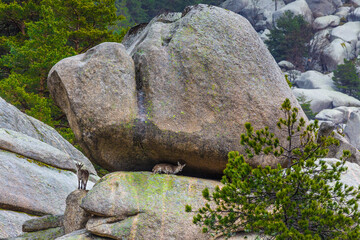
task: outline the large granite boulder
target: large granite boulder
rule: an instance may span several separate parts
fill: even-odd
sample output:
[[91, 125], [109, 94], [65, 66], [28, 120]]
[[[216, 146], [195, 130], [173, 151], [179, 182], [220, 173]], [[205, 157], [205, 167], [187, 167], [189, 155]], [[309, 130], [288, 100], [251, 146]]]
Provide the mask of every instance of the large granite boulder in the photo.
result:
[[187, 9], [182, 13], [171, 13], [158, 16], [147, 25], [133, 29], [123, 42], [127, 49], [127, 54], [121, 44], [113, 43], [104, 43], [81, 55], [65, 59], [56, 64], [49, 73], [48, 84], [51, 94], [67, 115], [71, 126], [86, 153], [94, 161], [108, 169], [132, 171], [137, 170], [151, 170], [154, 165], [160, 162], [186, 163], [183, 173], [198, 176], [221, 175], [227, 161], [227, 153], [231, 150], [240, 150], [239, 138], [245, 122], [253, 122], [255, 128], [269, 126], [271, 130], [276, 130], [276, 120], [272, 117], [281, 114], [279, 107], [285, 98], [289, 98], [294, 106], [299, 106], [275, 61], [248, 21], [239, 15], [221, 8], [205, 5], [198, 5]]
[[206, 180], [172, 175], [154, 174], [147, 172], [116, 172], [107, 175], [100, 180], [88, 193], [82, 202], [81, 207], [94, 215], [88, 222], [86, 226], [87, 230], [95, 235], [118, 239], [180, 239], [184, 240], [201, 239], [210, 239], [210, 235], [203, 234], [200, 227], [191, 223], [195, 213], [185, 213], [185, 205], [191, 205], [194, 210], [204, 206], [207, 201], [202, 196], [202, 191], [206, 186], [212, 192], [216, 186], [220, 185], [219, 181]]

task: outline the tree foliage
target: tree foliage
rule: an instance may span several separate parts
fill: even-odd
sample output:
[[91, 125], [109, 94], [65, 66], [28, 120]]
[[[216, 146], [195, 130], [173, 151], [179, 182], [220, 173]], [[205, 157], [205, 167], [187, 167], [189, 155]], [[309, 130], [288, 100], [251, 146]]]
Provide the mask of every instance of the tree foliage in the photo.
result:
[[[298, 109], [291, 107], [290, 101], [286, 99], [281, 108], [286, 118], [280, 118], [277, 125], [287, 136], [286, 143], [281, 143], [279, 139], [266, 128], [255, 131], [249, 122], [245, 124], [246, 133], [241, 135], [241, 144], [246, 145], [246, 156], [233, 151], [228, 154], [229, 161], [224, 171], [224, 175], [221, 181], [224, 185], [222, 188], [218, 187], [211, 194], [207, 188], [203, 192], [204, 198], [210, 202], [200, 209], [194, 219], [194, 223], [202, 226], [204, 232], [221, 233], [228, 237], [239, 231], [255, 232], [267, 239], [360, 239], [359, 225], [360, 219], [357, 202], [360, 198], [360, 188], [354, 188], [340, 183], [340, 175], [346, 171], [345, 158], [333, 164], [328, 164], [322, 160], [328, 153], [327, 147], [338, 142], [331, 136], [317, 136], [318, 125], [317, 121], [307, 126], [302, 118], [298, 119]], [[253, 168], [246, 161], [259, 154], [272, 155], [288, 167], [284, 169], [279, 163], [275, 169], [260, 166]], [[187, 205], [186, 210], [191, 212], [191, 207]], [[349, 152], [344, 152], [345, 157], [349, 156]]]
[[276, 26], [274, 29], [270, 30], [269, 39], [265, 41], [266, 45], [267, 45], [269, 50], [277, 62], [284, 60], [292, 62], [298, 69], [303, 70], [304, 68], [304, 57], [306, 57], [308, 53], [308, 43], [313, 35], [311, 26], [305, 21], [302, 15], [294, 15], [291, 11], [286, 11], [283, 16], [276, 21]]
[[47, 75], [52, 66], [62, 59], [82, 52], [104, 41], [120, 41], [124, 34], [118, 35], [108, 28], [120, 18], [116, 16], [115, 0], [101, 0], [97, 1], [87, 0], [1, 0], [0, 5], [0, 96], [16, 106], [22, 111], [57, 129], [68, 140], [73, 141], [73, 134], [69, 128], [65, 116], [50, 98], [47, 86]]
[[337, 89], [342, 92], [349, 95], [359, 99], [360, 97], [360, 80], [358, 74], [357, 75], [355, 64], [350, 60], [348, 60], [344, 59], [344, 64], [339, 64], [334, 72], [333, 81]]
[[116, 4], [118, 11], [118, 15], [122, 15], [125, 16], [125, 20], [120, 23], [121, 26], [132, 26], [136, 24], [149, 22], [152, 18], [161, 13], [166, 12], [182, 12], [186, 6], [193, 5], [201, 3], [219, 6], [224, 0], [161, 0], [117, 0]]

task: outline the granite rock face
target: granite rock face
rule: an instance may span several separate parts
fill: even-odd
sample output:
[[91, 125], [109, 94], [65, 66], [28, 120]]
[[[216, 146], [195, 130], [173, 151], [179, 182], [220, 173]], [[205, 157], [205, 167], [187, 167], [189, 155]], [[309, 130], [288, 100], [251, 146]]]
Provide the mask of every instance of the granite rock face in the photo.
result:
[[210, 235], [203, 234], [200, 227], [192, 223], [194, 213], [185, 213], [185, 205], [189, 204], [195, 209], [204, 206], [206, 201], [202, 196], [202, 191], [206, 186], [212, 192], [216, 186], [221, 185], [218, 181], [207, 180], [195, 178], [160, 174], [153, 174], [149, 172], [116, 172], [107, 175], [90, 190], [82, 202], [81, 207], [94, 216], [86, 224], [86, 229], [94, 235], [108, 237], [114, 239], [181, 239], [186, 240], [199, 239], [210, 239]]
[[65, 234], [71, 233], [71, 232], [85, 228], [85, 226], [87, 222], [90, 217], [90, 214], [84, 211], [80, 206], [82, 199], [86, 196], [87, 192], [88, 191], [82, 190], [75, 190], [74, 192], [70, 193], [68, 197], [66, 199], [66, 208], [64, 218], [64, 226]]
[[[91, 174], [89, 184], [89, 188], [93, 186], [97, 178], [96, 172], [92, 164], [85, 156], [62, 137], [52, 128], [37, 120], [21, 112], [13, 106], [0, 98], [0, 211], [0, 238], [9, 238], [17, 236], [24, 232], [32, 229], [30, 228], [21, 229], [24, 221], [41, 221], [40, 216], [46, 215], [63, 214], [65, 209], [65, 200], [68, 194], [77, 188], [77, 179], [75, 166], [75, 162], [83, 162]], [[45, 231], [43, 236], [58, 236], [63, 230], [54, 228], [53, 231]], [[30, 240], [34, 234], [30, 233], [23, 237]]]
[[[65, 112], [76, 135], [88, 157], [107, 169], [132, 171], [143, 170], [150, 171], [155, 164], [162, 162], [187, 164], [183, 172], [194, 176], [220, 176], [227, 162], [227, 153], [232, 150], [240, 150], [239, 139], [245, 122], [253, 122], [255, 129], [267, 126], [276, 132], [276, 122], [272, 116], [280, 114], [279, 106], [288, 97], [295, 106], [299, 106], [291, 92], [280, 69], [263, 43], [247, 20], [239, 15], [221, 8], [201, 4], [196, 6], [186, 8], [183, 13], [169, 13], [155, 17], [149, 24], [134, 27], [124, 39], [123, 44], [126, 48], [126, 53], [120, 44], [112, 43], [104, 43], [81, 55], [65, 59], [56, 64], [49, 73], [48, 83], [52, 96]], [[266, 165], [272, 162], [261, 162]]]
[[23, 113], [11, 104], [7, 103], [4, 99], [0, 98], [0, 128], [8, 129], [28, 136], [32, 138], [43, 142], [57, 149], [70, 156], [72, 160], [83, 162], [84, 164], [91, 173], [96, 175], [96, 171], [90, 161], [78, 150], [61, 136], [56, 130], [36, 119]]

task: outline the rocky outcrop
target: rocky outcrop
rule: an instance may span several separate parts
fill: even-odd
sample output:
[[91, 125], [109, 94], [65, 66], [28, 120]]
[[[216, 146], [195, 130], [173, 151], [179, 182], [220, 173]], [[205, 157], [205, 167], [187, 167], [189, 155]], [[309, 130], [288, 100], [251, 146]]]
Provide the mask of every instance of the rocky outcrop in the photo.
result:
[[64, 169], [76, 171], [75, 164], [73, 160], [69, 155], [58, 149], [54, 147], [39, 140], [30, 137], [24, 134], [7, 129], [0, 128], [0, 148], [7, 151], [19, 154], [25, 157], [33, 159], [52, 166]]
[[[58, 214], [63, 214], [65, 209], [65, 200], [69, 193], [77, 188], [77, 176], [72, 172], [53, 167], [35, 160], [24, 157], [4, 150], [0, 150], [0, 187], [0, 208], [19, 211], [35, 215]], [[89, 189], [95, 183], [89, 182]]]
[[87, 192], [88, 191], [82, 190], [76, 190], [70, 194], [69, 195], [66, 199], [66, 208], [64, 218], [64, 224], [65, 234], [71, 233], [71, 232], [85, 228], [85, 226], [91, 215], [82, 209], [80, 206], [82, 199], [86, 196]]
[[[24, 222], [31, 219], [37, 218], [36, 216], [32, 216], [27, 214], [15, 211], [7, 210], [0, 210], [0, 239], [2, 239], [19, 235], [22, 233], [22, 226], [23, 222]], [[0, 198], [1, 200], [1, 195]]]
[[87, 196], [83, 199], [81, 207], [95, 215], [89, 221], [86, 226], [87, 230], [96, 235], [118, 239], [180, 239], [184, 240], [201, 239], [209, 239], [210, 235], [201, 233], [201, 228], [192, 223], [194, 213], [185, 213], [185, 205], [189, 204], [196, 210], [204, 205], [206, 201], [202, 196], [202, 191], [206, 186], [211, 191], [220, 183], [216, 181], [207, 180], [171, 175], [153, 174], [149, 172], [116, 172], [105, 176], [101, 180], [93, 189], [88, 192]]
[[[75, 161], [83, 162], [88, 170], [92, 173], [90, 188], [96, 180], [96, 173], [90, 161], [63, 138], [53, 129], [37, 120], [30, 117], [22, 113], [13, 106], [0, 99], [0, 209], [0, 238], [9, 238], [17, 236], [23, 233], [22, 226], [23, 222], [28, 220], [35, 221], [40, 221], [39, 216], [51, 214], [63, 214], [65, 209], [65, 200], [68, 194], [77, 188], [77, 179], [75, 167]], [[53, 228], [53, 231], [45, 231], [44, 234], [53, 234], [58, 235], [62, 230]], [[29, 234], [25, 235], [30, 239], [33, 234]], [[29, 231], [26, 227], [23, 231]]]
[[84, 164], [91, 173], [96, 174], [96, 172], [93, 166], [89, 160], [78, 150], [62, 137], [56, 130], [45, 124], [23, 113], [15, 107], [8, 103], [0, 97], [0, 128], [8, 129], [25, 135], [43, 142], [67, 154], [74, 160], [79, 161], [84, 163]]
[[267, 126], [276, 131], [276, 122], [272, 116], [280, 114], [279, 106], [288, 97], [294, 105], [298, 106], [278, 66], [256, 33], [246, 19], [232, 12], [216, 7], [204, 5], [186, 8], [182, 14], [166, 14], [156, 17], [145, 27], [132, 31], [138, 37], [126, 36], [123, 42], [135, 62], [135, 70], [132, 64], [132, 59], [126, 55], [122, 46], [115, 43], [104, 43], [81, 55], [65, 59], [56, 64], [49, 73], [48, 84], [52, 95], [67, 115], [74, 132], [88, 156], [105, 168], [113, 170], [151, 170], [154, 165], [160, 162], [185, 163], [184, 174], [210, 176], [221, 175], [227, 161], [227, 152], [239, 149], [239, 133], [244, 130], [244, 122], [253, 121], [255, 129]]

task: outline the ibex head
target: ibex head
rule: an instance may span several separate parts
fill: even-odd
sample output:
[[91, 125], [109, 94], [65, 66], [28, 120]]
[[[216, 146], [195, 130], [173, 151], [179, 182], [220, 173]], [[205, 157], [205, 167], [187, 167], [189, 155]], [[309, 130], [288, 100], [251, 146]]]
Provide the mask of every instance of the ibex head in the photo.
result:
[[174, 168], [174, 172], [175, 174], [181, 171], [182, 171], [182, 170], [186, 165], [187, 164], [182, 165], [178, 162], [177, 161], [178, 165], [176, 168], [175, 170]]
[[77, 170], [79, 170], [85, 165], [81, 162], [76, 162], [76, 164], [75, 164], [77, 168]]

